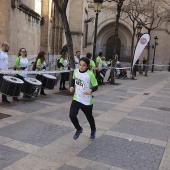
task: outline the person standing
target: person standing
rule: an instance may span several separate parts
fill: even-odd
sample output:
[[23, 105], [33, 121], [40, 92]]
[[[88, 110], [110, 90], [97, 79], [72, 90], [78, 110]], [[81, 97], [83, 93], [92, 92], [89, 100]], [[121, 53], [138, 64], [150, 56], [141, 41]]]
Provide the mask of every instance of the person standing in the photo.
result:
[[75, 65], [75, 69], [79, 69], [78, 68], [80, 57], [80, 51], [76, 51], [76, 55], [74, 57]]
[[102, 76], [101, 81], [102, 85], [105, 85], [104, 81], [105, 75], [107, 71], [107, 67], [106, 69], [107, 66], [106, 59], [104, 56], [100, 59], [102, 59], [102, 68], [100, 72], [101, 78]]
[[[43, 51], [39, 52], [39, 53], [37, 57], [35, 63], [36, 61], [36, 71], [39, 71], [46, 70], [45, 54], [45, 53], [46, 52]], [[41, 74], [37, 74], [36, 79], [40, 81], [42, 81], [42, 75]], [[45, 88], [41, 87], [40, 95], [46, 95], [46, 92], [45, 94], [44, 89]]]
[[143, 59], [143, 73], [145, 71], [146, 65], [146, 61], [147, 61], [145, 57]]
[[[27, 57], [27, 52], [25, 48], [21, 48], [18, 53], [18, 56], [16, 60], [15, 61], [14, 65], [14, 69], [19, 70], [27, 71], [28, 69], [28, 62], [29, 64]], [[22, 81], [26, 76], [27, 78], [27, 74], [25, 74], [21, 73], [23, 74], [17, 74], [16, 77], [21, 79]], [[19, 101], [18, 97], [13, 97], [14, 102], [15, 101]], [[26, 95], [25, 96], [26, 98]]]
[[[7, 54], [9, 50], [9, 44], [7, 42], [3, 42], [0, 50], [0, 70], [8, 70], [8, 54]], [[8, 103], [9, 105], [10, 101], [7, 100], [7, 96], [3, 94], [2, 95], [2, 102], [4, 103]], [[4, 75], [5, 74], [0, 74], [0, 87], [2, 84], [2, 79]]]
[[97, 58], [96, 59], [96, 68], [97, 66], [96, 76], [98, 83], [101, 85], [100, 73], [99, 73], [102, 67], [102, 59], [101, 58], [103, 57], [103, 53], [101, 52], [99, 52], [99, 54]]
[[111, 72], [113, 68], [112, 67], [112, 56], [109, 56], [110, 65], [109, 63], [108, 65], [110, 68], [110, 72], [109, 76], [107, 80], [109, 83], [111, 80]]
[[86, 56], [90, 61], [89, 71], [90, 69], [94, 74], [95, 76], [96, 74], [96, 66], [95, 62], [90, 58], [92, 58], [92, 54], [91, 53], [87, 53]]
[[118, 60], [118, 55], [119, 54], [115, 53], [115, 64]]
[[[67, 61], [68, 53], [66, 52], [64, 52], [61, 56], [59, 63], [60, 65], [60, 71], [67, 70], [68, 70], [68, 59]], [[69, 77], [69, 73], [65, 72], [63, 72], [62, 74], [61, 72], [61, 77], [59, 90], [62, 90], [60, 91], [64, 90], [68, 90], [65, 86], [65, 82], [68, 81]]]
[[92, 114], [93, 104], [92, 92], [96, 92], [94, 91], [98, 90], [98, 84], [96, 79], [92, 71], [89, 70], [90, 62], [90, 61], [88, 58], [84, 57], [82, 57], [79, 62], [79, 69], [75, 69], [73, 74], [73, 78], [71, 83], [70, 90], [71, 94], [75, 89], [73, 100], [70, 107], [70, 112], [69, 116], [73, 124], [76, 129], [76, 132], [73, 137], [74, 140], [78, 139], [79, 135], [83, 132], [83, 128], [81, 127], [77, 118], [78, 112], [80, 108], [84, 113], [90, 125], [91, 130], [90, 139], [91, 140], [95, 139], [96, 133], [96, 129], [95, 122], [94, 118]]

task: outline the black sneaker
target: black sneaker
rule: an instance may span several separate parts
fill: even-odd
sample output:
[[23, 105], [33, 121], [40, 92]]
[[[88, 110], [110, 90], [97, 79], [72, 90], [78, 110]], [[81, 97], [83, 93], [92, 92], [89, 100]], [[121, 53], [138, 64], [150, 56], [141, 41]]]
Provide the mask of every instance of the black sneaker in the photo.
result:
[[94, 131], [92, 131], [90, 135], [90, 140], [94, 140], [96, 136], [96, 130]]
[[83, 128], [80, 129], [82, 130], [77, 130], [73, 137], [74, 140], [78, 139], [80, 134], [83, 132]]
[[27, 95], [25, 94], [24, 93], [23, 98], [30, 98], [32, 97]]
[[10, 101], [6, 100], [2, 100], [3, 104], [4, 103], [10, 104]]
[[59, 90], [62, 91], [63, 91], [63, 88], [60, 87]]
[[48, 95], [46, 93], [42, 92], [40, 92], [40, 95]]
[[18, 97], [13, 97], [14, 102], [15, 101], [19, 101]]
[[63, 87], [63, 90], [69, 90], [65, 87]]

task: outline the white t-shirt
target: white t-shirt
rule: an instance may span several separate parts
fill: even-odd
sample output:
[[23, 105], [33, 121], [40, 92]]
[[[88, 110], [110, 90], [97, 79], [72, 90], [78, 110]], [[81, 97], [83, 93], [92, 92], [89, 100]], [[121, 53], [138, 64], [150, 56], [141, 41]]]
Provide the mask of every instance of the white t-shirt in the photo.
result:
[[[22, 71], [27, 71], [28, 70], [28, 59], [26, 58], [22, 58], [21, 56], [20, 60], [20, 64], [19, 62], [20, 67], [27, 67], [25, 70]], [[21, 73], [20, 76], [25, 77], [27, 77], [27, 74], [25, 74]]]
[[78, 69], [79, 63], [78, 65], [79, 61], [79, 59], [76, 55], [74, 58], [75, 62], [75, 69]]
[[99, 71], [102, 67], [102, 61], [100, 57], [98, 56], [96, 59], [96, 63], [98, 63], [98, 68], [97, 66], [98, 70]]
[[64, 69], [64, 70], [68, 70], [68, 61], [65, 59], [63, 63]]
[[8, 57], [7, 53], [2, 51], [1, 49], [0, 51], [0, 69], [3, 70], [8, 70]]
[[92, 94], [87, 95], [83, 94], [84, 92], [84, 91], [88, 90], [93, 87], [98, 85], [97, 82], [97, 81], [92, 71], [88, 70], [87, 71], [83, 73], [79, 72], [79, 69], [75, 69], [73, 74], [73, 78], [75, 81], [75, 91], [74, 95], [73, 100], [77, 101], [85, 105], [92, 105], [93, 103]]

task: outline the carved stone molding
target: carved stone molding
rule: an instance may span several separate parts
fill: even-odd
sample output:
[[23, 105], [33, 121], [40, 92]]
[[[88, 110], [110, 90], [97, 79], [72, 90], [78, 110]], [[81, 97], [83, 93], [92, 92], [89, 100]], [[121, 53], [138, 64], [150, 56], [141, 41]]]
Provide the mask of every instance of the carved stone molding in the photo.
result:
[[37, 19], [40, 20], [41, 20], [42, 16], [41, 18], [41, 15], [40, 15], [36, 12], [27, 6], [21, 3], [21, 4], [18, 5], [18, 9], [22, 11], [30, 16], [32, 16], [32, 17]]

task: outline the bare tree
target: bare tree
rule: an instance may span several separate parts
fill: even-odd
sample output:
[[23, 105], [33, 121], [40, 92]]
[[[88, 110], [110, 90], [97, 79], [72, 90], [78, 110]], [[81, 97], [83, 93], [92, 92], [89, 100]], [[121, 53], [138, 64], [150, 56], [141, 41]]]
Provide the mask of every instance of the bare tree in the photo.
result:
[[68, 3], [69, 0], [53, 0], [53, 1], [55, 4], [61, 16], [63, 24], [65, 30], [65, 34], [68, 48], [69, 58], [70, 67], [73, 68], [75, 68], [74, 57], [73, 47], [73, 43], [70, 29], [66, 13], [66, 11]]
[[[118, 46], [117, 46], [119, 39], [118, 31], [119, 29], [119, 22], [122, 10], [122, 7], [125, 0], [107, 0], [105, 1], [112, 2], [116, 2], [117, 4], [117, 11], [116, 18], [115, 27], [114, 42], [114, 48], [113, 46], [114, 51], [113, 49], [114, 52], [112, 60], [112, 67], [115, 67], [115, 54], [116, 54], [118, 50]], [[115, 84], [115, 73], [114, 69], [111, 69], [111, 82], [109, 83], [114, 84]]]
[[137, 7], [137, 4], [139, 4], [139, 0], [129, 0], [129, 4], [123, 6], [122, 11], [126, 13], [127, 13], [127, 17], [125, 18], [129, 18], [131, 20], [132, 24], [133, 33], [132, 37], [131, 48], [131, 59], [133, 59], [134, 50], [134, 46], [136, 31], [136, 27], [138, 23], [137, 20], [142, 12], [141, 8], [140, 11]]
[[[150, 0], [145, 2], [145, 1], [140, 0], [140, 6], [143, 10], [144, 9], [141, 15], [137, 19], [137, 20], [147, 31], [150, 36], [151, 34], [151, 32], [159, 27], [162, 21], [163, 22], [167, 16], [167, 4], [165, 0], [160, 1], [156, 0], [154, 1]], [[150, 41], [148, 44], [148, 53], [147, 60], [146, 64], [149, 65], [150, 55]], [[148, 68], [149, 67], [145, 67], [145, 76], [147, 76]], [[139, 7], [139, 4], [138, 5]]]
[[[125, 5], [123, 6], [122, 11], [126, 13], [127, 15], [126, 19], [127, 18], [129, 18], [131, 20], [132, 24], [133, 33], [132, 35], [131, 50], [131, 68], [132, 66], [132, 65], [134, 57], [134, 46], [136, 45], [134, 45], [136, 33], [136, 29], [138, 24], [137, 20], [142, 12], [143, 12], [144, 9], [143, 8], [139, 8], [139, 6], [140, 0], [129, 0], [129, 2]], [[134, 79], [133, 71], [131, 69], [132, 79]], [[137, 34], [138, 38], [140, 37]]]

